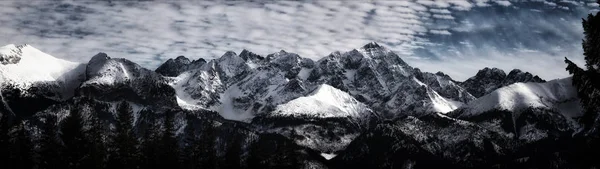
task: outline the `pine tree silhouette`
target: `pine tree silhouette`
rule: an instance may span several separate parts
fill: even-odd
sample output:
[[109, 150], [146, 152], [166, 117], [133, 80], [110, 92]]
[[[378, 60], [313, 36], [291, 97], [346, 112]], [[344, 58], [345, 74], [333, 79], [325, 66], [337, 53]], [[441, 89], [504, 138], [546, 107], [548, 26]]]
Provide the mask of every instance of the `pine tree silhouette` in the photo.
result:
[[10, 144], [11, 149], [10, 152], [11, 152], [10, 163], [14, 165], [11, 166], [16, 169], [30, 169], [34, 166], [33, 155], [34, 155], [33, 151], [33, 147], [34, 147], [32, 142], [31, 135], [26, 128], [26, 122], [20, 122], [16, 128], [13, 138]]
[[[140, 147], [142, 156], [141, 163], [141, 168], [157, 168], [160, 159], [158, 155], [159, 151], [158, 140], [160, 135], [159, 128], [154, 118], [146, 119], [146, 124], [143, 136], [142, 137], [142, 142]], [[140, 111], [140, 114], [147, 114], [145, 115], [153, 114], [151, 111], [145, 109]]]
[[179, 147], [176, 140], [175, 135], [174, 119], [175, 111], [166, 111], [164, 119], [164, 129], [163, 133], [161, 137], [160, 145], [161, 149], [160, 153], [162, 162], [161, 163], [162, 168], [178, 168], [180, 163], [179, 158]]
[[122, 101], [117, 107], [117, 120], [115, 126], [115, 133], [113, 134], [112, 145], [114, 149], [111, 153], [109, 157], [108, 168], [134, 169], [137, 168], [139, 156], [138, 149], [137, 150], [138, 142], [133, 131], [133, 114], [131, 106], [125, 101]]
[[106, 164], [107, 149], [106, 144], [105, 136], [106, 129], [102, 121], [98, 117], [98, 113], [96, 112], [89, 116], [90, 129], [86, 132], [86, 136], [89, 140], [89, 144], [87, 148], [90, 154], [88, 154], [89, 158], [82, 164], [82, 168], [95, 169], [101, 169], [105, 168]]
[[44, 124], [41, 130], [42, 130], [39, 142], [39, 168], [42, 169], [56, 169], [67, 168], [62, 158], [62, 146], [58, 138], [57, 127], [57, 118], [53, 115], [46, 115]]
[[184, 130], [183, 143], [184, 144], [182, 147], [181, 156], [183, 167], [181, 168], [189, 169], [193, 169], [198, 168], [198, 164], [200, 157], [201, 152], [200, 149], [201, 148], [200, 141], [199, 137], [196, 135], [197, 131], [192, 119], [193, 117], [188, 115], [185, 128]]
[[587, 70], [584, 70], [571, 61], [565, 58], [565, 62], [567, 66], [566, 70], [573, 75], [573, 85], [577, 88], [577, 92], [584, 109], [584, 115], [581, 119], [585, 130], [591, 130], [594, 122], [598, 120], [598, 114], [600, 111], [600, 16], [592, 14], [588, 14], [587, 20], [583, 19], [582, 23], [585, 35], [581, 46], [583, 47]]
[[229, 169], [236, 169], [241, 168], [241, 159], [242, 151], [243, 137], [242, 137], [236, 132], [231, 134], [233, 134], [233, 135], [232, 139], [225, 155], [225, 163], [224, 168]]
[[67, 168], [74, 169], [82, 167], [82, 163], [87, 159], [90, 153], [88, 147], [89, 143], [87, 139], [84, 135], [84, 121], [80, 111], [78, 107], [74, 106], [71, 110], [70, 114], [65, 118], [61, 126], [61, 138], [64, 144], [64, 158], [67, 162]]
[[572, 80], [572, 84], [576, 87], [578, 96], [580, 100], [584, 113], [580, 120], [583, 125], [583, 131], [579, 132], [575, 140], [573, 152], [575, 159], [579, 160], [582, 166], [590, 165], [582, 168], [596, 168], [600, 167], [600, 161], [596, 160], [600, 157], [600, 70], [600, 17], [597, 13], [588, 15], [587, 19], [582, 19], [582, 24], [584, 31], [584, 38], [582, 43], [586, 64], [586, 70], [579, 67], [569, 59], [565, 58], [565, 62], [567, 66], [566, 70], [573, 75]]
[[197, 165], [201, 168], [217, 168], [216, 163], [217, 157], [216, 159], [215, 144], [215, 139], [216, 135], [215, 132], [216, 128], [214, 126], [212, 121], [204, 119], [204, 121], [202, 121], [202, 131], [200, 139], [200, 146], [198, 147], [200, 152], [200, 156], [199, 165]]

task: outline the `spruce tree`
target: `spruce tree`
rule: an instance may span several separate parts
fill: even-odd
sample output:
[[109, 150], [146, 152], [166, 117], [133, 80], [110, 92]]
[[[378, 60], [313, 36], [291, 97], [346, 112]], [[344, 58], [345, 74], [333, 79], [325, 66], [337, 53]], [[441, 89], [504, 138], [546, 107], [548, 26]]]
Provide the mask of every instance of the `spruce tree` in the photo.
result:
[[[159, 127], [156, 123], [156, 120], [152, 118], [153, 119], [146, 119], [147, 122], [145, 127], [144, 133], [142, 137], [142, 142], [140, 147], [141, 151], [141, 168], [156, 168], [160, 161], [159, 156], [158, 158], [159, 152], [158, 140], [160, 135]], [[140, 112], [140, 114], [146, 114], [148, 115], [153, 113], [145, 109]]]
[[0, 114], [0, 164], [5, 164], [9, 162], [9, 139], [10, 139], [9, 135], [10, 127], [8, 118], [6, 113], [2, 114]]
[[584, 38], [582, 44], [583, 47], [587, 71], [581, 68], [566, 58], [565, 59], [567, 66], [566, 70], [573, 75], [573, 85], [577, 88], [577, 92], [584, 110], [584, 115], [581, 119], [584, 126], [584, 131], [592, 130], [592, 127], [597, 119], [600, 111], [600, 16], [592, 14], [589, 14], [587, 19], [583, 19], [582, 23], [584, 31]]
[[582, 24], [584, 31], [584, 37], [582, 45], [584, 51], [586, 71], [566, 58], [564, 59], [567, 66], [566, 70], [573, 75], [572, 80], [572, 84], [576, 87], [578, 96], [580, 100], [584, 113], [580, 120], [583, 126], [583, 130], [575, 138], [574, 149], [572, 150], [574, 155], [573, 159], [577, 159], [583, 168], [596, 168], [600, 167], [600, 162], [597, 160], [600, 155], [600, 120], [599, 116], [600, 110], [600, 17], [597, 13], [588, 15], [587, 19], [583, 19]]
[[66, 168], [66, 166], [62, 160], [62, 145], [58, 139], [57, 126], [57, 118], [53, 115], [46, 115], [44, 125], [42, 126], [39, 143], [39, 159], [38, 160], [40, 169], [47, 169]]
[[198, 168], [198, 164], [200, 156], [200, 140], [198, 136], [196, 134], [196, 127], [193, 122], [192, 117], [193, 116], [189, 116], [185, 119], [187, 119], [186, 124], [184, 131], [184, 139], [181, 153], [182, 152], [181, 156], [183, 165], [183, 168], [188, 169], [193, 169]]
[[233, 133], [232, 140], [230, 143], [229, 147], [225, 155], [225, 163], [224, 167], [227, 169], [236, 169], [241, 168], [241, 163], [242, 145], [244, 140], [242, 136], [241, 135], [237, 133]]
[[29, 169], [33, 168], [34, 161], [33, 156], [34, 155], [33, 150], [33, 145], [31, 137], [31, 134], [27, 131], [25, 122], [20, 122], [16, 129], [12, 140], [10, 144], [11, 151], [10, 163], [14, 165], [10, 166], [16, 169]]
[[112, 142], [114, 150], [111, 153], [109, 160], [109, 168], [134, 169], [138, 166], [138, 157], [139, 157], [137, 148], [138, 142], [134, 134], [133, 127], [133, 114], [131, 106], [125, 101], [122, 101], [117, 107], [117, 117], [115, 127], [115, 132], [113, 135]]
[[216, 155], [215, 148], [214, 150], [215, 145], [216, 131], [215, 133], [216, 128], [213, 125], [212, 121], [208, 120], [202, 122], [202, 131], [200, 139], [200, 144], [199, 149], [200, 153], [199, 155], [200, 157], [198, 166], [201, 168], [216, 168], [216, 159], [217, 161]]
[[163, 124], [164, 128], [161, 136], [160, 145], [160, 154], [162, 162], [161, 161], [162, 168], [178, 168], [179, 162], [179, 151], [178, 153], [179, 148], [175, 137], [175, 133], [174, 118], [175, 112], [171, 111], [166, 111]]
[[84, 160], [88, 159], [89, 154], [88, 149], [89, 142], [84, 135], [84, 121], [78, 107], [73, 107], [69, 115], [65, 118], [63, 123], [61, 127], [61, 138], [64, 144], [64, 157], [63, 157], [66, 161], [68, 166], [66, 167], [75, 169], [77, 168], [81, 168], [82, 163], [84, 163]]
[[105, 168], [106, 164], [105, 163], [107, 154], [107, 150], [105, 137], [105, 133], [106, 129], [102, 121], [98, 117], [98, 113], [92, 111], [92, 114], [89, 116], [90, 128], [86, 133], [86, 136], [90, 142], [88, 149], [90, 153], [88, 159], [82, 164], [82, 168], [93, 169], [101, 169]]

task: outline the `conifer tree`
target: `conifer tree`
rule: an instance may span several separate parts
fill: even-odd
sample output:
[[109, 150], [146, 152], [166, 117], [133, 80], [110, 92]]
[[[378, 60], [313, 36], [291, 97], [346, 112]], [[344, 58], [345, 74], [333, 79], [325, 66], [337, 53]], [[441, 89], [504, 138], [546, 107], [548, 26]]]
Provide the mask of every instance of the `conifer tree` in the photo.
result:
[[[141, 163], [141, 168], [156, 168], [159, 163], [159, 159], [158, 155], [159, 151], [158, 141], [160, 134], [159, 127], [156, 123], [156, 121], [154, 118], [145, 120], [147, 121], [142, 139], [142, 142], [140, 147], [142, 156]], [[140, 112], [140, 114], [151, 114], [153, 113], [145, 109]]]
[[565, 62], [567, 66], [566, 70], [573, 75], [573, 84], [577, 89], [577, 93], [584, 109], [584, 115], [581, 119], [584, 126], [584, 131], [591, 130], [591, 128], [598, 119], [598, 114], [600, 111], [600, 16], [597, 14], [589, 14], [587, 19], [583, 19], [582, 23], [584, 31], [584, 38], [582, 44], [583, 47], [587, 71], [579, 67], [571, 61], [565, 58]]
[[81, 113], [78, 107], [74, 106], [71, 110], [70, 114], [65, 118], [61, 127], [61, 138], [64, 144], [64, 158], [67, 162], [67, 167], [72, 169], [81, 168], [82, 163], [87, 159], [90, 153], [88, 147], [89, 143], [84, 134], [84, 121]]
[[62, 158], [62, 145], [58, 139], [57, 126], [57, 118], [53, 115], [47, 115], [45, 119], [44, 125], [42, 126], [39, 143], [39, 166], [40, 169], [48, 169], [63, 168], [67, 168]]
[[8, 163], [9, 159], [9, 150], [8, 152], [9, 146], [9, 134], [10, 128], [9, 121], [7, 116], [9, 115], [5, 114], [0, 114], [0, 164], [4, 164]]
[[566, 58], [564, 59], [567, 66], [566, 70], [573, 75], [572, 80], [572, 84], [576, 87], [578, 96], [580, 100], [584, 113], [580, 120], [583, 125], [583, 130], [577, 135], [582, 137], [576, 137], [578, 142], [573, 144], [576, 148], [573, 153], [576, 157], [573, 159], [578, 159], [583, 167], [581, 168], [596, 168], [600, 167], [600, 161], [597, 160], [600, 155], [600, 96], [600, 17], [597, 13], [588, 15], [587, 19], [583, 19], [582, 24], [584, 31], [584, 38], [582, 44], [586, 65], [585, 63], [586, 70], [579, 67], [574, 63]]
[[242, 137], [237, 133], [233, 133], [233, 137], [228, 149], [225, 155], [225, 163], [224, 167], [227, 169], [236, 169], [241, 168], [241, 157], [242, 151], [243, 137]]
[[164, 130], [161, 139], [160, 143], [161, 151], [160, 153], [163, 167], [161, 168], [178, 168], [179, 163], [179, 151], [178, 153], [179, 147], [177, 141], [175, 137], [175, 133], [174, 118], [175, 112], [171, 111], [166, 111], [164, 119]]
[[34, 161], [33, 160], [33, 145], [31, 137], [31, 134], [27, 131], [25, 122], [20, 122], [17, 127], [10, 145], [11, 151], [10, 164], [14, 164], [11, 166], [16, 169], [29, 169], [33, 168]]
[[208, 120], [204, 120], [206, 121], [202, 121], [202, 131], [200, 139], [200, 144], [199, 148], [200, 154], [199, 165], [197, 165], [201, 168], [216, 168], [216, 162], [217, 158], [216, 157], [216, 153], [214, 148], [215, 144], [215, 139], [216, 135], [215, 132], [216, 128], [213, 125], [212, 121]]
[[82, 164], [82, 168], [95, 169], [101, 169], [105, 168], [106, 164], [105, 165], [107, 153], [106, 140], [105, 141], [106, 135], [105, 136], [106, 129], [102, 121], [98, 117], [98, 112], [91, 112], [93, 113], [89, 116], [90, 128], [86, 133], [86, 136], [90, 142], [88, 149], [90, 153], [89, 155], [89, 159]]
[[188, 169], [193, 169], [198, 168], [198, 164], [200, 157], [200, 152], [201, 154], [200, 147], [201, 149], [200, 140], [199, 138], [196, 134], [196, 127], [194, 124], [191, 116], [189, 116], [185, 119], [187, 119], [186, 124], [184, 131], [184, 138], [182, 149], [182, 153], [181, 157], [183, 165], [183, 168]]
[[133, 127], [133, 114], [131, 106], [125, 101], [122, 101], [117, 107], [117, 117], [115, 125], [115, 130], [113, 135], [112, 142], [114, 150], [111, 152], [108, 164], [110, 168], [133, 169], [137, 168], [139, 155], [137, 147], [138, 146], [138, 142], [134, 134]]

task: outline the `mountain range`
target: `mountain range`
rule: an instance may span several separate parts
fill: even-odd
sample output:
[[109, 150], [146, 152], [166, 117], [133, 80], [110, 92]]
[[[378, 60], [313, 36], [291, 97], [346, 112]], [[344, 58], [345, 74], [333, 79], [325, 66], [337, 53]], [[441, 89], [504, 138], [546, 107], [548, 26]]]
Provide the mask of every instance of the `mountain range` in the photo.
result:
[[[134, 115], [134, 129], [139, 136], [154, 121], [165, 117], [166, 112], [175, 112], [175, 127], [179, 136], [186, 134], [184, 128], [191, 122], [199, 124], [208, 123], [218, 125], [220, 134], [214, 138], [221, 146], [217, 152], [229, 152], [231, 140], [240, 139], [229, 133], [239, 133], [246, 140], [243, 152], [258, 146], [282, 146], [297, 150], [292, 153], [296, 160], [306, 162], [300, 167], [329, 168], [365, 167], [370, 168], [427, 168], [438, 166], [461, 168], [523, 168], [544, 162], [555, 162], [559, 168], [572, 167], [571, 156], [561, 154], [562, 150], [549, 149], [547, 153], [555, 156], [539, 156], [538, 146], [545, 145], [547, 140], [559, 140], [576, 135], [582, 130], [579, 119], [583, 114], [576, 91], [569, 78], [546, 81], [530, 73], [515, 69], [506, 74], [502, 69], [484, 68], [463, 82], [454, 80], [443, 72], [431, 73], [410, 66], [392, 51], [374, 42], [347, 52], [334, 52], [316, 61], [283, 51], [263, 56], [244, 50], [238, 54], [230, 51], [213, 60], [191, 60], [183, 56], [168, 60], [153, 71], [126, 59], [112, 57], [105, 53], [98, 53], [87, 63], [75, 63], [54, 57], [40, 51], [29, 45], [8, 45], [0, 48], [0, 94], [2, 102], [0, 112], [2, 118], [24, 119], [31, 122], [29, 128], [33, 130], [43, 124], [48, 115], [58, 117], [59, 121], [75, 109], [82, 110], [86, 116], [97, 115], [108, 126], [114, 123], [117, 105], [123, 101], [131, 105]], [[274, 158], [275, 153], [260, 156], [274, 166], [279, 164]], [[253, 159], [251, 153], [241, 153], [247, 159]], [[431, 160], [440, 162], [432, 165]]]

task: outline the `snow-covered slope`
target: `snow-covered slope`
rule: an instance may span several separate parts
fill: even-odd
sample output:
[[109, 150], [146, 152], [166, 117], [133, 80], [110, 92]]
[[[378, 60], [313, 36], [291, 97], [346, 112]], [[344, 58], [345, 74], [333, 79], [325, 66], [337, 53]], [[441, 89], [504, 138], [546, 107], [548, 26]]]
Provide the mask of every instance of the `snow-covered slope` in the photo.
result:
[[63, 100], [73, 96], [74, 91], [80, 84], [84, 77], [85, 65], [56, 58], [37, 49], [29, 45], [15, 45], [11, 44], [6, 46], [0, 47], [0, 56], [4, 61], [0, 66], [0, 85], [4, 86], [9, 85], [24, 90], [26, 90], [34, 86], [41, 86], [50, 87], [49, 92], [55, 94], [51, 99], [58, 100]]
[[298, 116], [319, 117], [323, 118], [332, 117], [350, 117], [355, 118], [370, 114], [371, 110], [367, 106], [353, 98], [352, 96], [347, 93], [326, 84], [323, 84], [310, 94], [304, 97], [300, 97], [289, 102], [278, 106], [275, 111], [273, 111], [271, 115], [278, 116]]
[[528, 108], [543, 108], [556, 110], [568, 117], [576, 117], [582, 115], [581, 108], [577, 97], [576, 90], [572, 85], [571, 77], [567, 78], [559, 79], [543, 83], [536, 83], [532, 82], [528, 83], [517, 83], [501, 88], [474, 101], [460, 108], [462, 112], [459, 117], [473, 116], [480, 113], [495, 109], [504, 110], [515, 112]]

